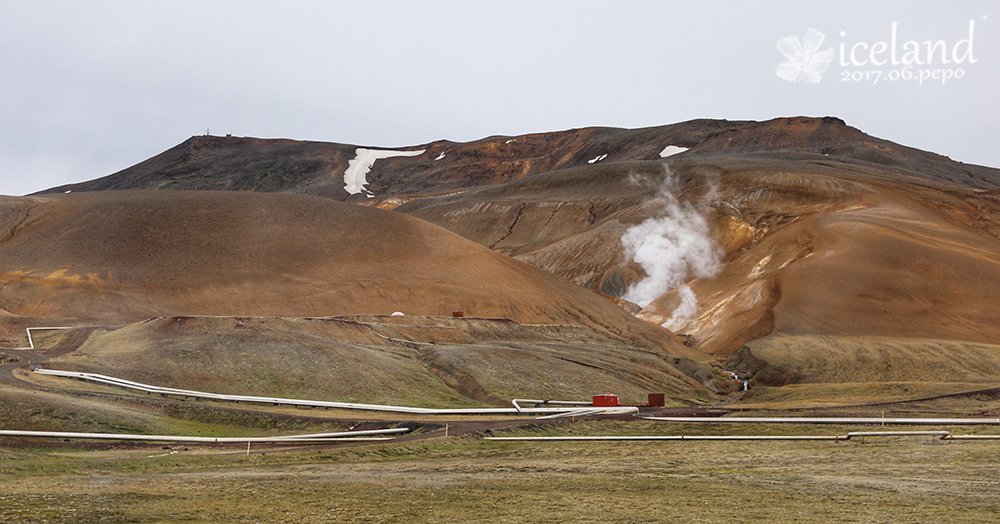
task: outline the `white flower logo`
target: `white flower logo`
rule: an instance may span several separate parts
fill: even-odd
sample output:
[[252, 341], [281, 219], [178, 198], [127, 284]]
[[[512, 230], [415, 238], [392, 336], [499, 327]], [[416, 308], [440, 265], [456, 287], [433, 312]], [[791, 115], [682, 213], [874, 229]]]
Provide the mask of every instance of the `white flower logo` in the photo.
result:
[[780, 63], [776, 69], [776, 74], [781, 78], [793, 82], [817, 83], [821, 82], [821, 73], [827, 69], [834, 55], [833, 47], [821, 52], [816, 52], [824, 41], [825, 35], [810, 27], [805, 36], [804, 46], [797, 37], [791, 36], [783, 38], [778, 41], [777, 48], [789, 61]]

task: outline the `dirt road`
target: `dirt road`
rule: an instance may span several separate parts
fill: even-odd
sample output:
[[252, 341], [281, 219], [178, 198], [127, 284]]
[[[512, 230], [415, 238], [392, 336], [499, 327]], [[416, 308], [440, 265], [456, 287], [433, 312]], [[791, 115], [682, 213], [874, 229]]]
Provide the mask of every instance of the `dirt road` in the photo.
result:
[[14, 369], [24, 368], [32, 364], [40, 364], [47, 361], [51, 358], [67, 354], [81, 347], [95, 330], [105, 326], [89, 326], [70, 329], [58, 344], [52, 348], [28, 350], [0, 349], [0, 354], [6, 354], [17, 358], [19, 360], [0, 365], [0, 383], [8, 384], [22, 387], [37, 388], [38, 386], [20, 379], [14, 375]]

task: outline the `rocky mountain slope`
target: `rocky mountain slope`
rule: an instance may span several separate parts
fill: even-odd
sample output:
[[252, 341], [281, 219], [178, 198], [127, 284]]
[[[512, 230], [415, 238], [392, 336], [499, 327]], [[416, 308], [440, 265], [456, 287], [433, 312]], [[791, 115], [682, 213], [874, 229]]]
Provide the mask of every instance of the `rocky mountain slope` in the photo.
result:
[[[48, 193], [147, 189], [226, 190], [309, 194], [386, 210], [438, 225], [493, 251], [579, 284], [586, 307], [600, 309], [594, 298], [646, 321], [655, 336], [604, 310], [580, 316], [564, 301], [513, 279], [504, 289], [503, 308], [479, 297], [466, 306], [444, 301], [419, 312], [437, 316], [454, 307], [529, 322], [570, 322], [606, 333], [624, 329], [631, 341], [658, 340], [667, 353], [683, 354], [671, 332], [681, 336], [695, 360], [717, 359], [760, 385], [929, 382], [928, 364], [943, 370], [940, 391], [968, 389], [999, 380], [1000, 305], [1000, 172], [869, 136], [835, 118], [788, 118], [762, 122], [696, 121], [639, 130], [593, 128], [455, 143], [443, 141], [399, 149], [400, 156], [374, 160], [368, 172], [358, 169], [365, 148], [335, 144], [198, 136], [156, 157], [101, 179], [52, 189]], [[413, 246], [382, 231], [365, 239], [388, 238], [412, 251], [414, 259], [434, 254], [435, 241]], [[251, 274], [269, 289], [291, 286], [296, 277], [276, 280], [271, 268], [262, 266]], [[481, 297], [500, 292], [464, 281], [447, 284]], [[0, 301], [0, 308], [18, 315], [33, 298]], [[395, 291], [394, 274], [364, 292]], [[497, 281], [511, 278], [491, 267], [478, 273]], [[198, 219], [176, 222], [181, 230], [197, 229]], [[830, 371], [852, 366], [865, 369], [852, 375]], [[288, 211], [291, 223], [312, 216]], [[40, 314], [68, 316], [58, 306]], [[284, 226], [288, 235], [300, 235], [299, 226]], [[329, 220], [310, 234], [338, 226]], [[145, 302], [158, 305], [171, 291]], [[8, 287], [24, 286], [7, 275]], [[166, 310], [144, 305], [150, 315]], [[421, 274], [415, 280], [442, 278]], [[256, 245], [264, 250], [273, 237]]]
[[[658, 159], [668, 145], [688, 149], [686, 156], [762, 154], [769, 157], [807, 154], [829, 156], [875, 164], [888, 168], [892, 175], [979, 188], [995, 188], [995, 171], [984, 167], [956, 163], [943, 156], [894, 144], [865, 134], [835, 118], [791, 118], [760, 122], [700, 120], [643, 129], [591, 128], [516, 136], [495, 136], [468, 143], [457, 143], [444, 140], [399, 149], [403, 151], [425, 151], [416, 157], [377, 160], [367, 175], [370, 191], [377, 196], [444, 192], [519, 180], [532, 175], [593, 164]], [[303, 193], [341, 200], [350, 198], [342, 178], [359, 146], [330, 143], [242, 137], [195, 136], [162, 154], [108, 176], [89, 181], [52, 188], [41, 193], [53, 193], [126, 189], [224, 190]]]

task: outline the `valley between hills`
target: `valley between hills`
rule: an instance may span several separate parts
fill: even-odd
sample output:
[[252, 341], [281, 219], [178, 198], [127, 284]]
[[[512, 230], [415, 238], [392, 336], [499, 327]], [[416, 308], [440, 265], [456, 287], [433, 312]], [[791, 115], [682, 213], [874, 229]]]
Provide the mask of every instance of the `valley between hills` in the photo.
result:
[[[700, 120], [644, 129], [590, 128], [461, 142], [442, 141], [391, 150], [369, 146], [240, 137], [198, 136], [119, 173], [22, 197], [0, 196], [0, 426], [26, 430], [241, 436], [405, 426], [416, 430], [411, 442], [379, 446], [330, 445], [320, 450], [340, 463], [367, 463], [383, 487], [410, 473], [420, 480], [396, 486], [416, 506], [436, 489], [466, 511], [438, 514], [442, 521], [462, 521], [488, 506], [490, 486], [473, 479], [515, 463], [501, 484], [546, 493], [524, 449], [532, 449], [566, 497], [586, 497], [617, 482], [636, 458], [625, 444], [571, 458], [573, 447], [491, 447], [473, 438], [488, 430], [513, 434], [628, 433], [626, 421], [602, 420], [549, 425], [494, 416], [425, 418], [167, 398], [32, 373], [29, 366], [98, 374], [159, 386], [224, 394], [447, 408], [510, 406], [512, 398], [578, 400], [613, 392], [626, 404], [645, 404], [649, 393], [664, 393], [667, 411], [714, 413], [972, 416], [1000, 418], [1000, 169], [971, 165], [864, 134], [836, 118], [795, 117], [759, 122]], [[136, 500], [116, 487], [101, 495], [150, 521], [176, 519], [182, 481], [138, 456], [159, 447], [68, 444], [63, 452], [37, 451], [30, 441], [14, 440], [0, 449], [0, 482], [26, 509], [48, 507], [14, 485], [19, 476], [69, 475], [67, 492], [54, 484], [42, 490], [93, 517], [119, 518], [73, 498], [85, 483], [60, 461], [75, 461], [83, 472], [129, 478], [134, 467], [175, 487], [170, 493], [144, 491]], [[726, 498], [703, 475], [723, 477], [757, 509], [754, 494], [825, 505], [841, 493], [843, 457], [812, 445], [793, 451], [824, 457], [817, 477], [798, 467], [754, 472], [720, 445], [706, 449], [715, 462], [684, 463], [670, 485], [693, 493], [673, 507]], [[191, 448], [196, 458], [167, 458], [196, 485], [207, 486], [207, 463], [247, 474], [252, 465], [270, 472], [250, 482], [272, 491], [285, 470], [319, 467], [306, 482], [356, 487], [374, 482], [333, 466], [313, 466], [297, 446], [239, 463], [239, 448]], [[900, 500], [850, 492], [856, 504], [927, 503], [934, 478], [922, 476], [870, 488], [898, 490]], [[983, 490], [960, 488], [968, 507], [940, 506], [939, 512], [969, 523], [995, 510], [996, 473]], [[365, 495], [344, 507], [382, 517], [399, 504]], [[182, 496], [234, 512], [252, 495], [235, 488], [232, 497], [209, 502], [193, 491]], [[328, 521], [302, 513], [312, 502], [285, 492], [279, 505], [302, 521]], [[805, 499], [794, 484], [773, 484], [782, 474], [809, 480], [816, 489]], [[782, 511], [789, 520], [813, 513], [809, 504], [790, 503]], [[972, 472], [981, 456], [967, 449], [952, 460]], [[443, 424], [455, 424], [448, 439], [420, 447], [416, 440], [444, 436]], [[753, 460], [782, 460], [779, 447], [768, 447]], [[630, 480], [626, 499], [638, 502], [645, 488]], [[911, 466], [942, 461], [921, 450]], [[643, 443], [639, 448], [668, 461], [661, 448]], [[650, 465], [648, 480], [674, 474]], [[704, 433], [769, 431], [708, 428]], [[575, 520], [565, 507], [554, 521]], [[883, 449], [905, 452], [898, 439]], [[600, 472], [587, 480], [576, 470]]]

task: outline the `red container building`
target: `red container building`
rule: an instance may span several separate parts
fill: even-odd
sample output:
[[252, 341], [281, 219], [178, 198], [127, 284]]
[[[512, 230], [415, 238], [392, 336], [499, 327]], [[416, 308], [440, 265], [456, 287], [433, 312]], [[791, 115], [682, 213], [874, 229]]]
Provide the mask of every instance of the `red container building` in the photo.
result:
[[665, 394], [661, 393], [650, 393], [648, 396], [648, 402], [651, 407], [665, 407]]
[[597, 395], [593, 396], [593, 407], [616, 407], [621, 406], [620, 400], [617, 395], [609, 394], [605, 394], [601, 395]]

